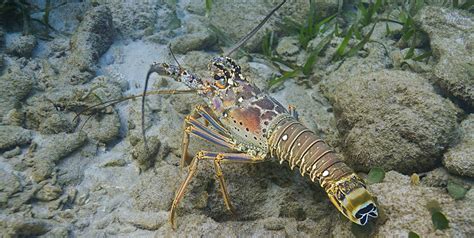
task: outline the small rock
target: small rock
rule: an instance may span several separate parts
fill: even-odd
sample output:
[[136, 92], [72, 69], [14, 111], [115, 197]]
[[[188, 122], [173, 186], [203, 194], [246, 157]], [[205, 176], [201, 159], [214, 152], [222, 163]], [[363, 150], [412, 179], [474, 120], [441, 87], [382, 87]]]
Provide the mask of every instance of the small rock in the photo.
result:
[[46, 158], [44, 158], [40, 160], [39, 159], [35, 159], [34, 164], [33, 162], [32, 170], [30, 175], [32, 180], [38, 183], [50, 177], [50, 176], [54, 170], [55, 166], [55, 163]]
[[158, 136], [152, 136], [147, 138], [148, 151], [146, 147], [143, 140], [141, 141], [133, 147], [131, 155], [132, 155], [132, 159], [137, 161], [139, 166], [141, 170], [146, 170], [154, 165], [156, 156], [161, 146], [161, 143]]
[[4, 115], [6, 115], [10, 110], [14, 109], [16, 105], [28, 95], [33, 87], [34, 83], [33, 81], [33, 77], [27, 74], [25, 70], [21, 69], [18, 65], [13, 65], [4, 70], [4, 74], [0, 76], [0, 119], [3, 120]]
[[3, 150], [27, 144], [32, 140], [32, 132], [21, 127], [17, 126], [1, 126], [0, 124], [0, 150]]
[[117, 113], [114, 110], [112, 114], [107, 114], [99, 115], [90, 120], [84, 125], [83, 129], [87, 136], [92, 139], [102, 143], [107, 143], [112, 141], [118, 138], [120, 134], [120, 119]]
[[474, 109], [474, 17], [466, 11], [442, 7], [427, 6], [421, 9], [415, 18], [415, 23], [420, 26], [422, 30], [429, 34], [430, 42], [430, 46], [435, 57], [439, 59], [434, 69], [434, 73], [438, 80], [439, 85], [455, 97], [461, 100], [470, 107]]
[[[23, 107], [24, 115], [25, 120], [24, 121], [25, 126], [29, 129], [36, 130], [43, 134], [56, 134], [62, 132], [71, 132], [73, 128], [72, 117], [67, 114], [67, 112], [60, 109], [55, 105], [62, 105], [55, 100], [51, 98], [54, 93], [48, 93], [47, 96], [45, 94], [41, 95], [41, 94], [33, 96], [28, 99], [26, 103]], [[73, 103], [74, 99], [69, 101]]]
[[461, 138], [460, 142], [456, 146], [452, 148], [444, 155], [443, 162], [444, 165], [449, 172], [459, 175], [464, 176], [474, 177], [474, 114], [470, 114], [468, 118], [462, 121], [460, 129], [461, 129]]
[[216, 44], [217, 40], [216, 35], [211, 32], [206, 30], [202, 32], [194, 33], [183, 35], [176, 38], [171, 46], [174, 53], [183, 54], [190, 51], [197, 50], [203, 50], [207, 48]]
[[68, 228], [64, 227], [54, 227], [54, 228], [45, 234], [45, 236], [53, 238], [57, 238], [68, 237], [70, 236]]
[[127, 165], [127, 161], [124, 159], [115, 159], [110, 161], [109, 161], [103, 164], [101, 167], [123, 167], [123, 166]]
[[148, 33], [150, 31], [161, 30], [170, 30], [179, 27], [179, 20], [177, 17], [176, 12], [170, 4], [156, 4], [156, 2], [150, 1], [147, 1], [137, 4], [130, 2], [112, 2], [103, 4], [111, 9], [113, 20], [113, 24], [117, 33], [126, 38], [139, 39]]
[[140, 229], [150, 230], [152, 231], [157, 230], [162, 226], [168, 222], [168, 212], [166, 212], [162, 211], [157, 213], [155, 212], [150, 212], [144, 211], [146, 212], [137, 212], [129, 213], [131, 212], [124, 213], [120, 215], [119, 220], [122, 222], [128, 223]]
[[448, 172], [445, 168], [441, 167], [433, 170], [429, 172], [427, 172], [426, 177], [422, 178], [421, 183], [422, 185], [432, 187], [446, 187], [448, 183], [450, 176]]
[[61, 195], [62, 191], [61, 187], [49, 184], [45, 184], [40, 190], [36, 192], [35, 197], [41, 201], [51, 201], [56, 199]]
[[7, 223], [7, 229], [8, 234], [14, 237], [25, 237], [40, 236], [46, 233], [51, 229], [52, 225], [40, 219], [26, 218], [15, 216], [10, 218]]
[[49, 24], [55, 29], [62, 32], [72, 33], [76, 29], [80, 23], [80, 18], [77, 16], [83, 16], [88, 7], [90, 7], [89, 2], [67, 2], [67, 3], [56, 6], [50, 9], [49, 18]]
[[13, 39], [11, 41], [7, 46], [6, 51], [9, 54], [14, 55], [20, 57], [30, 57], [34, 48], [36, 47], [37, 43], [36, 38], [32, 35], [23, 35], [25, 36], [20, 36]]
[[217, 44], [217, 39], [216, 33], [210, 30], [205, 26], [203, 17], [193, 16], [188, 19], [185, 23], [186, 34], [176, 37], [173, 41], [172, 47], [172, 51], [176, 53], [183, 54], [190, 51], [197, 50], [202, 50], [213, 46]]
[[87, 136], [82, 131], [77, 133], [68, 134], [64, 133], [48, 136], [39, 144], [39, 149], [35, 153], [33, 158], [31, 158], [31, 162], [33, 165], [33, 170], [31, 171], [31, 175], [32, 179], [36, 182], [40, 182], [48, 178], [54, 170], [55, 166], [55, 163], [62, 159], [82, 146], [87, 140]]
[[81, 147], [85, 143], [87, 139], [86, 135], [82, 132], [73, 133], [69, 134], [64, 133], [56, 134], [58, 135], [45, 136], [44, 140], [39, 144], [39, 148], [35, 155], [35, 159], [48, 159], [54, 162], [58, 161], [76, 150]]
[[19, 126], [23, 125], [23, 123], [25, 116], [21, 111], [15, 108], [13, 109], [11, 109], [3, 118], [3, 123], [7, 124], [8, 125], [12, 125]]
[[46, 118], [46, 120], [42, 121], [40, 125], [39, 130], [42, 134], [56, 134], [62, 132], [70, 132], [73, 130], [73, 126], [71, 122], [68, 118], [66, 118], [64, 114], [55, 113], [50, 116], [50, 117]]
[[15, 149], [8, 151], [4, 152], [3, 155], [4, 157], [8, 159], [21, 154], [21, 150], [19, 146], [16, 146]]
[[21, 189], [21, 186], [19, 178], [13, 174], [12, 173], [0, 168], [0, 193], [4, 193], [7, 197], [17, 192]]
[[276, 52], [285, 60], [289, 61], [294, 62], [296, 61], [296, 57], [299, 51], [300, 51], [299, 44], [299, 43], [297, 39], [293, 37], [283, 37], [279, 42], [276, 48]]

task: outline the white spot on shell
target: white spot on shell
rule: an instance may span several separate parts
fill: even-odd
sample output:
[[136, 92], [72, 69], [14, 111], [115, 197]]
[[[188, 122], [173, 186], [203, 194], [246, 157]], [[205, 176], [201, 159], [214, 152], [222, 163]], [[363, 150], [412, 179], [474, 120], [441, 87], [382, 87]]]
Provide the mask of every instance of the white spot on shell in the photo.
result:
[[285, 141], [288, 139], [288, 135], [286, 133], [284, 136], [283, 134], [282, 140]]
[[225, 113], [224, 112], [223, 117], [228, 117], [228, 115], [229, 114]]
[[301, 143], [298, 143], [297, 146], [301, 146]]
[[325, 170], [322, 175], [324, 177], [328, 176], [329, 175], [329, 171]]
[[239, 97], [238, 100], [239, 103], [242, 103], [244, 99], [242, 98], [244, 97]]

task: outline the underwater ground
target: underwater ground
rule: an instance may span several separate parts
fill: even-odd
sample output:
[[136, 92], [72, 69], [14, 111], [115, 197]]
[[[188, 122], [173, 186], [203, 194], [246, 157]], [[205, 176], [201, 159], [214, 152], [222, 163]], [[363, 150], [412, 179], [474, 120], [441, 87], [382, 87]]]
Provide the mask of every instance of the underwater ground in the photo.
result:
[[[198, 171], [178, 209], [177, 228], [174, 232], [168, 221], [168, 214], [175, 192], [188, 171], [180, 168], [183, 120], [194, 106], [205, 101], [196, 95], [149, 95], [146, 102], [145, 126], [150, 152], [144, 150], [140, 121], [141, 100], [137, 99], [91, 110], [85, 110], [96, 104], [142, 92], [147, 71], [153, 61], [176, 64], [169, 52], [171, 48], [181, 66], [203, 77], [209, 77], [207, 66], [213, 56], [219, 55], [252, 30], [280, 1], [241, 1], [228, 0], [70, 1], [27, 1], [1, 1], [0, 11], [0, 236], [5, 237], [183, 237], [448, 237], [474, 237], [474, 92], [474, 13], [472, 1], [400, 0], [371, 1], [305, 0], [289, 0], [247, 44], [233, 55], [246, 77], [285, 105], [296, 105], [301, 121], [328, 142], [359, 175], [367, 181], [380, 209], [380, 218], [363, 227], [353, 224], [334, 207], [320, 186], [275, 160], [253, 165], [224, 164], [223, 168], [231, 198], [237, 212], [233, 215], [226, 210], [215, 177], [212, 163], [200, 163]], [[151, 76], [150, 89], [185, 89], [185, 85], [155, 74]], [[190, 147], [191, 154], [201, 149], [220, 151], [218, 146], [193, 138]]]

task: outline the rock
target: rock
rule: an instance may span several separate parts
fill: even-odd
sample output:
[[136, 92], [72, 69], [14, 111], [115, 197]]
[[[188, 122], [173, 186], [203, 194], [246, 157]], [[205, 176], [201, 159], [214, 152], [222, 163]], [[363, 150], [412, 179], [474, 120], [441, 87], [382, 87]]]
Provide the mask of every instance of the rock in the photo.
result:
[[25, 116], [25, 124], [27, 128], [32, 130], [36, 130], [44, 134], [56, 134], [62, 132], [71, 132], [74, 128], [72, 120], [72, 115], [68, 115], [59, 105], [62, 105], [51, 99], [51, 95], [55, 94], [51, 92], [47, 94], [41, 94], [33, 96], [28, 99], [23, 107], [23, 109]]
[[85, 131], [88, 137], [101, 143], [107, 143], [112, 141], [116, 139], [120, 136], [120, 119], [118, 115], [114, 110], [111, 114], [105, 114], [99, 115], [88, 121], [82, 129]]
[[172, 4], [164, 3], [158, 3], [155, 1], [146, 1], [139, 4], [131, 2], [112, 2], [104, 1], [103, 5], [107, 6], [111, 11], [113, 19], [113, 24], [116, 31], [119, 35], [125, 38], [139, 39], [155, 31], [165, 31], [174, 29], [180, 26], [180, 23]]
[[67, 3], [56, 6], [51, 9], [49, 15], [49, 24], [55, 29], [62, 32], [73, 33], [74, 31], [80, 23], [80, 20], [86, 11], [90, 4], [83, 2], [67, 2]]
[[[234, 42], [238, 42], [242, 38], [260, 23], [260, 22], [278, 3], [274, 2], [260, 1], [254, 1], [250, 4], [247, 2], [233, 0], [223, 2], [217, 1], [213, 2], [211, 10], [209, 14], [209, 22], [216, 27]], [[275, 23], [293, 12], [297, 18], [304, 18], [309, 5], [308, 1], [302, 1], [298, 0], [289, 4], [287, 3], [273, 16], [269, 20], [248, 42], [245, 47], [248, 49], [255, 50], [260, 49], [260, 43], [267, 31], [277, 29]]]
[[196, 33], [191, 33], [176, 37], [173, 41], [173, 43], [171, 46], [174, 53], [183, 54], [190, 51], [197, 50], [203, 50], [209, 47], [214, 46], [217, 42], [217, 38], [214, 33], [213, 33], [208, 30], [204, 30]]
[[158, 136], [151, 136], [147, 138], [148, 151], [145, 146], [144, 141], [145, 140], [142, 140], [138, 143], [134, 145], [131, 153], [132, 159], [138, 162], [138, 166], [143, 170], [146, 170], [154, 165], [155, 161], [155, 158], [161, 146], [161, 143]]
[[18, 65], [13, 65], [5, 70], [4, 74], [0, 76], [0, 120], [11, 110], [16, 107], [18, 103], [22, 100], [29, 94], [32, 89], [34, 84], [32, 77], [24, 72]]
[[[121, 98], [122, 95], [120, 83], [105, 76], [100, 76], [93, 79], [91, 83], [83, 85], [56, 88], [44, 94], [39, 94], [28, 98], [24, 107], [26, 117], [25, 124], [27, 128], [37, 130], [44, 134], [55, 134], [63, 132], [71, 133], [78, 125], [88, 133], [89, 137], [104, 143], [110, 142], [118, 137], [120, 125], [118, 116], [111, 106], [101, 109], [85, 111], [80, 117], [76, 118], [78, 112], [97, 104], [115, 99]], [[87, 118], [91, 116], [89, 120]]]
[[146, 211], [142, 212], [137, 212], [129, 213], [131, 212], [122, 213], [119, 218], [120, 222], [128, 223], [140, 229], [151, 230], [151, 231], [158, 230], [162, 226], [168, 222], [168, 213], [163, 211], [159, 212], [153, 212]]
[[438, 80], [439, 85], [453, 96], [459, 99], [469, 107], [474, 109], [474, 26], [474, 18], [466, 11], [452, 9], [441, 7], [435, 7], [426, 7], [420, 10], [415, 19], [416, 24], [420, 25], [421, 29], [429, 34], [431, 48], [435, 57], [440, 59], [434, 69], [434, 73]]
[[422, 185], [430, 187], [446, 187], [450, 178], [450, 175], [446, 169], [442, 167], [441, 167], [428, 172], [427, 171], [426, 177], [422, 178], [421, 183]]
[[[341, 63], [334, 63], [334, 58], [337, 53], [337, 49], [343, 39], [335, 37], [331, 41], [328, 46], [324, 51], [324, 55], [319, 58], [315, 67], [329, 75], [329, 77], [324, 77], [322, 81], [329, 81], [332, 86], [347, 79], [347, 75], [351, 75], [366, 74], [372, 72], [378, 71], [382, 69], [391, 68], [393, 63], [391, 59], [386, 56], [386, 49], [379, 44], [371, 42], [367, 43], [364, 47], [364, 51], [368, 53], [365, 57], [357, 56], [345, 58]], [[324, 82], [319, 86], [326, 87], [324, 88], [329, 92], [335, 89]], [[349, 44], [354, 43], [349, 40]], [[319, 36], [315, 39], [321, 39]]]
[[385, 170], [394, 170], [409, 174], [415, 172], [426, 171], [438, 165], [443, 151], [456, 137], [456, 115], [459, 111], [452, 103], [436, 94], [433, 88], [426, 79], [409, 72], [390, 70], [382, 70], [368, 74], [348, 75], [338, 81], [333, 81], [326, 84], [325, 94], [333, 105], [338, 124], [338, 128], [342, 135], [344, 143], [343, 150], [347, 157], [347, 162], [357, 170], [367, 171], [373, 167], [381, 167]]
[[[378, 237], [397, 236], [407, 236], [409, 231], [415, 232], [422, 237], [469, 237], [473, 235], [474, 231], [471, 225], [474, 221], [474, 210], [472, 197], [467, 197], [459, 202], [457, 202], [449, 196], [444, 188], [440, 188], [417, 186], [409, 186], [410, 180], [409, 176], [405, 176], [392, 171], [387, 173], [384, 182], [370, 185], [370, 188], [377, 199], [380, 210], [383, 215], [378, 219], [385, 219], [385, 221], [377, 221], [377, 223], [384, 223], [377, 227], [377, 233], [374, 235]], [[435, 230], [432, 223], [430, 213], [427, 207], [427, 203], [435, 203], [440, 204], [440, 207], [447, 218], [449, 222], [449, 228], [445, 230]], [[396, 176], [390, 176], [391, 173], [399, 174]]]
[[36, 159], [47, 158], [55, 162], [65, 157], [79, 148], [86, 142], [87, 136], [82, 132], [78, 132], [69, 134], [64, 133], [56, 134], [58, 135], [45, 136], [44, 140], [38, 144], [38, 150], [35, 154]]
[[10, 40], [9, 44], [7, 44], [6, 52], [9, 54], [20, 57], [30, 57], [32, 54], [33, 49], [36, 47], [37, 43], [35, 36], [31, 35], [23, 35]]
[[171, 46], [173, 53], [183, 54], [190, 51], [197, 50], [202, 50], [213, 46], [217, 44], [217, 39], [216, 33], [211, 31], [205, 24], [205, 20], [198, 16], [190, 16], [184, 23], [186, 31], [186, 34], [174, 38]]
[[449, 172], [459, 175], [464, 176], [474, 177], [474, 114], [470, 114], [467, 119], [463, 120], [460, 127], [461, 131], [461, 139], [459, 143], [454, 147], [449, 149], [449, 151], [444, 155], [443, 162], [444, 165]]
[[10, 172], [2, 168], [0, 168], [0, 194], [5, 194], [7, 198], [13, 194], [21, 190], [22, 186], [19, 178]]
[[21, 127], [15, 126], [4, 126], [0, 125], [0, 150], [3, 150], [30, 143], [30, 142], [32, 138], [32, 132]]
[[7, 125], [22, 126], [23, 124], [25, 115], [21, 111], [21, 110], [14, 108], [15, 109], [11, 109], [3, 118], [3, 120], [2, 122]]
[[[209, 16], [209, 22], [216, 27], [228, 37], [232, 42], [237, 42], [259, 24], [270, 11], [278, 5], [282, 1], [263, 1], [265, 0], [253, 1], [252, 3], [241, 1], [232, 0], [230, 1], [214, 1]], [[285, 18], [291, 19], [297, 22], [303, 23], [307, 21], [307, 16], [310, 4], [309, 1], [297, 0], [296, 1], [288, 2], [282, 6], [256, 34], [248, 42], [245, 47], [253, 51], [261, 49], [261, 42], [265, 34], [269, 31], [281, 31], [285, 32], [285, 29], [279, 29], [277, 23], [282, 23]], [[319, 17], [327, 17], [337, 12], [338, 8], [338, 2], [334, 0], [315, 0], [316, 10], [315, 15]]]
[[115, 159], [108, 161], [104, 163], [104, 164], [100, 166], [102, 167], [123, 167], [127, 165], [129, 163], [124, 159]]
[[51, 201], [57, 199], [61, 195], [62, 191], [61, 187], [56, 185], [46, 184], [40, 190], [36, 192], [35, 197], [36, 198], [41, 201]]
[[71, 84], [80, 84], [89, 81], [95, 73], [95, 65], [102, 54], [105, 53], [112, 43], [114, 33], [110, 9], [105, 6], [99, 6], [93, 8], [86, 13], [83, 20], [72, 37], [71, 40], [71, 54], [66, 59], [61, 69], [61, 77]]
[[45, 236], [55, 238], [68, 237], [70, 234], [70, 232], [67, 227], [57, 226], [45, 234]]
[[285, 61], [295, 62], [296, 60], [297, 55], [300, 51], [299, 42], [296, 38], [292, 37], [285, 37], [281, 38], [277, 45], [276, 50], [277, 54], [281, 56]]
[[58, 113], [54, 113], [49, 117], [45, 119], [47, 120], [42, 121], [39, 127], [39, 131], [44, 134], [56, 134], [62, 132], [70, 132], [73, 130], [73, 126], [70, 120], [63, 115]]
[[32, 159], [33, 167], [31, 174], [32, 179], [36, 182], [40, 182], [44, 180], [50, 176], [54, 169], [55, 163], [62, 159], [82, 146], [87, 140], [87, 136], [82, 132], [69, 134], [63, 133], [54, 135], [46, 136], [44, 140], [40, 142], [38, 146], [39, 148]]
[[24, 237], [39, 236], [43, 235], [48, 232], [51, 228], [51, 224], [41, 219], [27, 218], [21, 217], [20, 215], [16, 215], [7, 218], [6, 222], [6, 229], [2, 232], [5, 232], [4, 236], [13, 237]]
[[21, 154], [21, 150], [19, 146], [16, 146], [15, 148], [9, 151], [7, 151], [3, 153], [3, 157], [7, 158], [7, 159]]

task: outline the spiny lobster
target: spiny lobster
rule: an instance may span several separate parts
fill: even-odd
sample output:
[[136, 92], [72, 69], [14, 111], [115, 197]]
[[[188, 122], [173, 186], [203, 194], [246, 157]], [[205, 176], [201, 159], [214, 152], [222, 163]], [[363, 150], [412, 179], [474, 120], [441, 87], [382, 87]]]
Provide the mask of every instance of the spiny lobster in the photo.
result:
[[[182, 144], [182, 160], [184, 161], [188, 148], [190, 135], [193, 135], [236, 152], [229, 153], [223, 152], [211, 152], [203, 150], [197, 153], [191, 161], [188, 174], [177, 191], [170, 212], [170, 223], [175, 227], [175, 216], [178, 205], [184, 195], [186, 188], [195, 174], [200, 160], [210, 160], [214, 162], [215, 171], [227, 210], [234, 211], [231, 203], [220, 163], [257, 163], [265, 161], [273, 157], [279, 159], [281, 163], [286, 160], [292, 169], [298, 167], [302, 175], [308, 174], [312, 181], [318, 181], [338, 210], [352, 221], [360, 225], [365, 225], [370, 217], [377, 218], [378, 212], [374, 200], [366, 188], [364, 181], [355, 174], [344, 162], [337, 158], [335, 154], [326, 143], [298, 121], [296, 110], [291, 106], [288, 111], [277, 101], [254, 85], [243, 76], [240, 66], [228, 56], [252, 36], [285, 1], [283, 1], [267, 15], [265, 19], [224, 56], [213, 58], [209, 65], [210, 77], [201, 78], [179, 66], [169, 65], [165, 63], [153, 63], [148, 71], [142, 103], [142, 133], [144, 121], [143, 112], [147, 85], [150, 74], [155, 73], [174, 77], [176, 81], [183, 83], [205, 99], [206, 104], [196, 106], [186, 118]], [[202, 118], [209, 123], [202, 123], [198, 118]]]
[[170, 210], [170, 220], [174, 230], [176, 226], [175, 221], [176, 210], [185, 193], [186, 189], [196, 172], [199, 161], [206, 160], [213, 161], [217, 178], [226, 208], [231, 211], [235, 210], [231, 203], [221, 167], [221, 163], [258, 163], [274, 158], [288, 162], [291, 169], [298, 167], [300, 172], [303, 176], [307, 174], [313, 182], [317, 181], [326, 192], [331, 201], [341, 213], [353, 222], [362, 225], [367, 224], [369, 218], [376, 218], [378, 214], [377, 207], [363, 180], [352, 171], [344, 162], [337, 158], [335, 153], [324, 141], [298, 121], [295, 107], [284, 108], [280, 103], [247, 80], [242, 73], [241, 68], [229, 55], [254, 35], [275, 11], [285, 4], [284, 0], [268, 14], [265, 19], [238, 43], [224, 56], [216, 57], [212, 59], [209, 65], [210, 77], [201, 78], [178, 65], [176, 66], [163, 63], [153, 63], [147, 74], [142, 101], [142, 129], [145, 145], [148, 149], [144, 126], [144, 105], [147, 87], [150, 75], [154, 73], [173, 77], [176, 81], [181, 82], [188, 86], [190, 90], [181, 90], [162, 91], [162, 93], [173, 94], [195, 92], [206, 100], [206, 105], [197, 105], [185, 119], [182, 146], [182, 160], [184, 161], [187, 154], [190, 137], [192, 135], [224, 147], [235, 152], [213, 152], [202, 150], [195, 155], [189, 165], [189, 172], [177, 191]]

